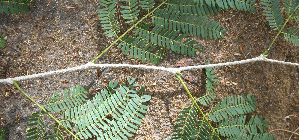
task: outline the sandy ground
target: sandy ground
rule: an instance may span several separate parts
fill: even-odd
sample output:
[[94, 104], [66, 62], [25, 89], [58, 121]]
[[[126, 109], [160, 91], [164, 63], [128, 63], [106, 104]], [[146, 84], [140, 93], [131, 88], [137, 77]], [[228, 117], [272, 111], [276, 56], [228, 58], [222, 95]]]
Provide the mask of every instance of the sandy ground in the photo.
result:
[[[0, 79], [38, 73], [72, 67], [85, 64], [106, 48], [113, 40], [105, 37], [96, 16], [100, 0], [92, 0], [88, 1], [74, 0], [65, 1], [61, 0], [41, 1], [36, 0], [37, 4], [32, 7], [29, 13], [21, 15], [8, 15], [0, 14], [0, 33], [5, 36], [7, 43], [4, 49], [0, 49]], [[143, 122], [133, 139], [161, 139], [170, 138], [175, 121], [179, 111], [189, 105], [191, 101], [177, 79], [172, 74], [161, 71], [134, 69], [102, 69], [99, 75], [96, 70], [88, 70], [19, 82], [21, 88], [39, 103], [43, 104], [45, 98], [49, 96], [54, 92], [77, 85], [87, 85], [93, 81], [97, 81], [90, 91], [96, 91], [108, 84], [109, 80], [117, 80], [124, 81], [127, 76], [134, 77], [139, 84], [146, 86], [146, 94], [152, 95], [152, 100], [148, 103], [149, 109]], [[298, 67], [262, 62], [257, 62], [248, 64], [225, 67], [215, 68], [219, 81], [217, 88], [217, 101], [229, 95], [244, 94], [252, 94], [257, 96], [259, 106], [255, 114], [261, 115], [269, 120], [269, 127], [268, 132], [275, 135], [277, 139], [299, 139], [299, 137], [283, 130], [295, 131], [299, 126], [299, 84]], [[259, 56], [270, 44], [277, 32], [271, 30], [262, 13], [260, 6], [256, 5], [257, 12], [252, 13], [229, 10], [216, 14], [213, 18], [221, 23], [228, 32], [223, 39], [213, 40], [198, 40], [202, 45], [203, 52], [192, 58], [185, 56], [169, 53], [158, 66], [177, 67], [184, 65], [198, 65], [206, 62], [217, 63], [247, 59]], [[37, 106], [33, 104], [11, 85], [0, 84], [0, 117], [6, 120], [5, 126], [7, 139], [25, 139], [27, 121], [32, 112], [39, 110]], [[299, 62], [298, 53], [299, 49], [286, 42], [283, 37], [279, 37], [270, 52], [268, 58], [297, 63]], [[183, 71], [182, 74], [188, 87], [195, 97], [201, 97], [204, 93], [205, 76], [202, 70]], [[95, 63], [116, 63], [145, 64], [127, 57], [115, 46]], [[206, 112], [212, 107], [204, 107]], [[96, 93], [90, 92], [91, 97]]]

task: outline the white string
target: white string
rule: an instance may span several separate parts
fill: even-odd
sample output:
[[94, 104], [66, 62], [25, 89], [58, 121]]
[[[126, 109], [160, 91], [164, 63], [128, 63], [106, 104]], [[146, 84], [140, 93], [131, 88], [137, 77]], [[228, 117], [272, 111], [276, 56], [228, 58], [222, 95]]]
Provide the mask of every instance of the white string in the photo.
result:
[[14, 80], [15, 81], [21, 81], [38, 78], [43, 77], [71, 72], [90, 69], [106, 68], [110, 67], [111, 68], [121, 68], [126, 67], [130, 68], [149, 69], [166, 71], [175, 74], [182, 71], [194, 69], [199, 69], [216, 67], [227, 66], [242, 64], [259, 61], [263, 61], [277, 63], [286, 65], [299, 66], [299, 63], [294, 63], [281, 61], [270, 59], [267, 58], [262, 55], [259, 56], [251, 59], [249, 59], [238, 61], [230, 62], [214, 64], [203, 65], [191, 66], [176, 68], [169, 68], [153, 66], [141, 65], [120, 64], [95, 64], [90, 62], [86, 64], [80, 66], [64, 69], [53, 71], [24, 76], [17, 77], [4, 79], [0, 79], [0, 83], [8, 84], [12, 84]]

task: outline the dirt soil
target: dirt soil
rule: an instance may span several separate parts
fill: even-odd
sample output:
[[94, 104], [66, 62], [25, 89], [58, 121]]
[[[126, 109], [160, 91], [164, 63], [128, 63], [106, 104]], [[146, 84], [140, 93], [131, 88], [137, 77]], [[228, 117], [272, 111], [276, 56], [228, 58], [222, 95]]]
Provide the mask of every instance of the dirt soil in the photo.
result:
[[[67, 1], [61, 0], [36, 0], [37, 4], [31, 7], [30, 12], [20, 15], [6, 15], [0, 12], [0, 32], [7, 42], [4, 48], [0, 49], [0, 79], [39, 73], [77, 66], [87, 63], [107, 47], [114, 40], [105, 37], [97, 19], [97, 12], [100, 0], [71, 0]], [[62, 91], [62, 89], [77, 85], [87, 85], [93, 81], [97, 81], [90, 90], [95, 91], [107, 85], [109, 80], [117, 80], [124, 81], [127, 76], [135, 78], [139, 84], [146, 86], [146, 94], [152, 95], [152, 100], [148, 103], [149, 109], [140, 128], [135, 134], [134, 139], [163, 139], [171, 137], [174, 124], [179, 111], [192, 103], [182, 86], [173, 74], [162, 71], [137, 69], [111, 68], [99, 70], [100, 74], [95, 70], [88, 70], [24, 81], [19, 82], [21, 88], [40, 104], [55, 91]], [[267, 131], [280, 140], [289, 139], [299, 139], [299, 83], [299, 67], [263, 62], [256, 62], [248, 64], [215, 68], [219, 81], [217, 88], [216, 102], [229, 95], [246, 94], [252, 94], [257, 96], [259, 106], [253, 114], [258, 114], [269, 120], [269, 127]], [[223, 39], [211, 40], [198, 40], [202, 45], [203, 52], [192, 58], [172, 53], [168, 54], [158, 66], [175, 67], [204, 64], [205, 62], [216, 63], [241, 60], [259, 56], [270, 44], [277, 32], [272, 30], [262, 14], [261, 6], [256, 5], [257, 12], [252, 13], [240, 11], [228, 10], [217, 14], [212, 17], [223, 25], [227, 32]], [[6, 130], [6, 139], [13, 140], [21, 140], [26, 139], [26, 123], [32, 112], [40, 109], [25, 97], [12, 85], [0, 84], [0, 117], [7, 122], [3, 125]], [[268, 58], [295, 63], [299, 63], [298, 51], [299, 47], [295, 47], [288, 43], [280, 36], [269, 53]], [[201, 69], [181, 72], [186, 84], [195, 97], [201, 97], [204, 93], [205, 76]], [[144, 64], [125, 55], [115, 46], [95, 63], [112, 63]], [[289, 131], [296, 131], [297, 135], [293, 135]], [[207, 111], [212, 107], [204, 107]], [[289, 26], [294, 26], [291, 22]], [[91, 95], [96, 94], [91, 91]]]

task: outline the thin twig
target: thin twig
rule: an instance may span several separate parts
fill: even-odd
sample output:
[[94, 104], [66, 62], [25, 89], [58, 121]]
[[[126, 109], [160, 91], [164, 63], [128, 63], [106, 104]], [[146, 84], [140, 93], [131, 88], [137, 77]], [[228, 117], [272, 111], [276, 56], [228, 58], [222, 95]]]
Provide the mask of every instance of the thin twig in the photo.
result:
[[4, 79], [0, 79], [0, 83], [8, 84], [12, 84], [14, 80], [15, 81], [21, 81], [43, 77], [54, 75], [63, 74], [65, 73], [77, 71], [90, 69], [109, 68], [107, 67], [114, 68], [123, 68], [125, 67], [132, 68], [149, 69], [166, 71], [175, 74], [182, 71], [194, 69], [199, 69], [216, 67], [227, 66], [242, 64], [253, 62], [262, 61], [277, 63], [286, 65], [299, 66], [299, 63], [294, 63], [281, 61], [270, 59], [267, 58], [262, 55], [259, 56], [254, 58], [243, 60], [230, 62], [214, 64], [203, 65], [191, 66], [176, 68], [170, 68], [155, 66], [140, 65], [120, 64], [95, 64], [91, 62], [88, 63], [80, 66], [64, 69], [53, 71], [24, 76], [17, 77]]

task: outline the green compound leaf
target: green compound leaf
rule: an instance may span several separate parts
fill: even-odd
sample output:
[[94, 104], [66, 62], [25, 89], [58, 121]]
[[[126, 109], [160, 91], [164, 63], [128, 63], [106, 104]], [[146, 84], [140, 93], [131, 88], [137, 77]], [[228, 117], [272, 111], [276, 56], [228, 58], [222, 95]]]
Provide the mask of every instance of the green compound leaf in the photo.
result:
[[220, 135], [230, 137], [238, 137], [239, 135], [246, 134], [252, 134], [254, 135], [259, 134], [263, 134], [265, 130], [268, 126], [268, 124], [267, 120], [263, 120], [262, 117], [256, 116], [252, 116], [248, 123], [246, 125], [246, 115], [239, 115], [241, 116], [236, 116], [227, 118], [219, 122], [219, 127], [218, 125], [217, 131]]
[[56, 92], [53, 93], [53, 96], [46, 99], [45, 108], [49, 111], [58, 113], [69, 109], [70, 108], [77, 106], [79, 106], [83, 104], [87, 98], [87, 96], [85, 95], [88, 91], [82, 86], [77, 85], [76, 87], [71, 87], [69, 90], [69, 91], [65, 89], [62, 96], [58, 96]]
[[149, 95], [140, 96], [137, 95], [138, 92], [132, 88], [136, 87], [134, 83], [135, 79], [127, 78], [129, 85], [121, 84], [117, 89], [115, 86], [115, 82], [109, 83], [111, 90], [105, 88], [92, 99], [81, 105], [70, 109], [64, 112], [62, 124], [66, 127], [71, 129], [74, 127], [76, 130], [76, 136], [82, 139], [87, 139], [95, 136], [99, 139], [127, 139], [133, 136], [132, 134], [138, 129], [138, 125], [142, 124], [142, 118], [144, 118], [144, 113], [147, 113], [147, 106], [143, 105], [143, 103], [151, 99]]
[[280, 9], [279, 2], [279, 0], [262, 0], [261, 4], [265, 7], [263, 7], [264, 11], [263, 12], [266, 17], [266, 18], [269, 23], [270, 27], [274, 28], [274, 30], [277, 30], [281, 28], [284, 21], [283, 18], [282, 13]]
[[274, 136], [264, 133], [266, 128], [268, 127], [268, 122], [261, 117], [259, 116], [252, 116], [250, 120], [246, 123], [246, 115], [239, 115], [241, 116], [236, 116], [227, 118], [221, 121], [220, 122], [218, 127], [217, 130], [218, 133], [223, 136], [230, 137], [227, 139], [239, 139], [244, 140], [242, 139], [249, 140], [262, 139], [267, 138], [267, 140], [270, 139], [274, 139]]
[[226, 118], [244, 114], [249, 113], [255, 110], [258, 105], [256, 102], [256, 100], [255, 96], [248, 94], [246, 99], [245, 95], [230, 96], [225, 98], [221, 101], [218, 102], [214, 108], [213, 111], [208, 114], [209, 118], [215, 122], [218, 122]]
[[[150, 95], [139, 96], [137, 91], [135, 89], [138, 85], [134, 83], [135, 79], [127, 77], [127, 82], [119, 85], [117, 81], [110, 81], [108, 86], [102, 90], [91, 99], [93, 100], [84, 101], [79, 98], [86, 98], [81, 95], [87, 92], [82, 86], [71, 87], [70, 90], [64, 90], [63, 97], [65, 98], [60, 98], [55, 91], [53, 96], [46, 100], [46, 106], [55, 112], [62, 113], [62, 120], [60, 122], [64, 128], [71, 130], [75, 130], [75, 135], [81, 139], [86, 139], [94, 137], [98, 139], [127, 139], [133, 135], [138, 129], [138, 125], [142, 124], [142, 119], [147, 111], [148, 107], [143, 104], [151, 99]], [[62, 133], [59, 127], [48, 127], [56, 133], [52, 134], [48, 134], [47, 128], [43, 120], [42, 110], [41, 112], [33, 113], [29, 118], [27, 126], [30, 127], [27, 131], [28, 140], [35, 139], [56, 139], [63, 140]], [[141, 92], [145, 93], [145, 88], [141, 86]], [[56, 103], [56, 107], [52, 106]], [[65, 108], [63, 104], [63, 103], [65, 103]]]
[[0, 33], [0, 48], [3, 48], [6, 42], [6, 41], [3, 40], [3, 37]]
[[140, 3], [140, 7], [145, 10], [149, 10], [148, 11], [153, 8], [155, 4], [154, 0], [140, 0], [139, 3]]
[[127, 20], [126, 23], [133, 23], [137, 21], [138, 20], [137, 16], [139, 15], [140, 10], [138, 10], [138, 4], [139, 4], [137, 0], [120, 0], [127, 3], [129, 5], [125, 6], [120, 6], [120, 8], [124, 9], [120, 11], [122, 13], [122, 17]]
[[217, 131], [220, 135], [225, 136], [236, 136], [242, 134], [246, 134], [246, 129], [245, 123], [246, 115], [239, 115], [241, 116], [230, 117], [225, 119], [221, 121], [220, 122]]
[[189, 35], [205, 38], [215, 39], [224, 37], [224, 32], [225, 34], [226, 30], [221, 29], [222, 27], [218, 22], [213, 20], [209, 20], [207, 16], [201, 16], [194, 14], [185, 13], [181, 13], [173, 9], [167, 8], [166, 9], [160, 10], [155, 11], [152, 21], [157, 25], [159, 25], [167, 28], [170, 30], [174, 30], [179, 31], [185, 34], [191, 34]]
[[17, 14], [21, 13], [22, 14], [29, 11], [30, 1], [32, 0], [17, 0], [11, 1], [13, 0], [8, 0], [6, 1], [0, 1], [0, 13], [11, 14]]
[[288, 29], [283, 33], [285, 38], [285, 39], [296, 46], [299, 46], [299, 28], [293, 27], [292, 27]]
[[218, 138], [213, 135], [212, 134], [209, 125], [205, 122], [199, 119], [198, 112], [198, 111], [195, 105], [191, 105], [183, 109], [180, 113], [177, 119], [176, 120], [177, 123], [174, 126], [174, 131], [173, 129], [174, 134], [173, 134], [171, 139], [177, 139], [192, 140], [196, 140], [198, 139], [203, 140], [207, 140], [216, 139]]
[[177, 11], [181, 13], [197, 15], [203, 17], [201, 16], [211, 15], [213, 14], [221, 11], [221, 8], [217, 6], [211, 6], [205, 3], [198, 4], [196, 3], [192, 0], [179, 1], [175, 0], [171, 0], [166, 4], [167, 6], [166, 10], [167, 9], [171, 9], [175, 11]]
[[150, 62], [157, 65], [163, 57], [164, 55], [163, 50], [156, 45], [151, 43], [146, 43], [148, 42], [144, 39], [132, 37], [126, 37], [128, 38], [124, 38], [120, 44], [119, 43], [118, 48], [121, 48], [123, 53], [124, 52], [127, 56], [128, 54], [133, 58], [138, 59], [143, 61], [144, 63], [145, 61], [150, 63]]
[[235, 9], [247, 11], [255, 11], [254, 7], [255, 1], [256, 0], [243, 0], [245, 1], [237, 0], [192, 0], [197, 4], [201, 4], [205, 3], [210, 6], [215, 6], [213, 7], [219, 6], [220, 8], [225, 10], [226, 9], [231, 8], [235, 10]]
[[[26, 136], [27, 136], [26, 140], [39, 139], [51, 138], [53, 139], [57, 137], [59, 140], [59, 137], [62, 137], [61, 134], [62, 133], [58, 133], [57, 135], [48, 135], [46, 132], [47, 127], [44, 122], [42, 113], [40, 112], [35, 112], [29, 117], [27, 126], [29, 126], [28, 130], [27, 128], [27, 132]], [[54, 129], [52, 128], [58, 129], [55, 127], [50, 127], [50, 129]]]
[[117, 36], [117, 34], [119, 31], [119, 26], [118, 22], [115, 18], [116, 8], [116, 0], [109, 1], [105, 0], [102, 0], [100, 4], [103, 7], [98, 10], [98, 11], [100, 23], [101, 23], [102, 29], [106, 30], [105, 33], [106, 36], [108, 37], [112, 37]]
[[262, 133], [264, 134], [243, 134], [236, 136], [227, 138], [229, 139], [227, 140], [275, 140], [275, 137], [273, 135], [266, 133]]
[[294, 17], [297, 22], [299, 21], [299, 13], [298, 8], [295, 12], [296, 7], [299, 5], [299, 1], [295, 0], [284, 0], [283, 6], [284, 4], [284, 11], [288, 14], [286, 15], [291, 16], [291, 14], [293, 14], [292, 17]]
[[[217, 74], [215, 74], [215, 70], [214, 70], [211, 68], [206, 68], [206, 74], [207, 78], [206, 83], [206, 94], [203, 96], [197, 99], [197, 101], [198, 101], [203, 105], [209, 105], [215, 98], [215, 91], [216, 89], [212, 86], [217, 85], [219, 84], [217, 83], [215, 83], [219, 80], [215, 77], [217, 77]], [[206, 64], [210, 64], [209, 62]]]
[[139, 27], [136, 31], [136, 36], [137, 34], [138, 38], [142, 38], [153, 44], [157, 45], [160, 47], [162, 47], [168, 50], [172, 50], [174, 52], [179, 54], [188, 55], [192, 57], [194, 57], [196, 53], [196, 51], [202, 51], [199, 49], [197, 49], [200, 44], [195, 44], [198, 43], [194, 40], [190, 39], [182, 40], [184, 39], [186, 35], [184, 34], [179, 34], [179, 32], [178, 31], [166, 29], [159, 25], [154, 27], [151, 31], [147, 29], [150, 25], [150, 23], [149, 23], [140, 28]]

